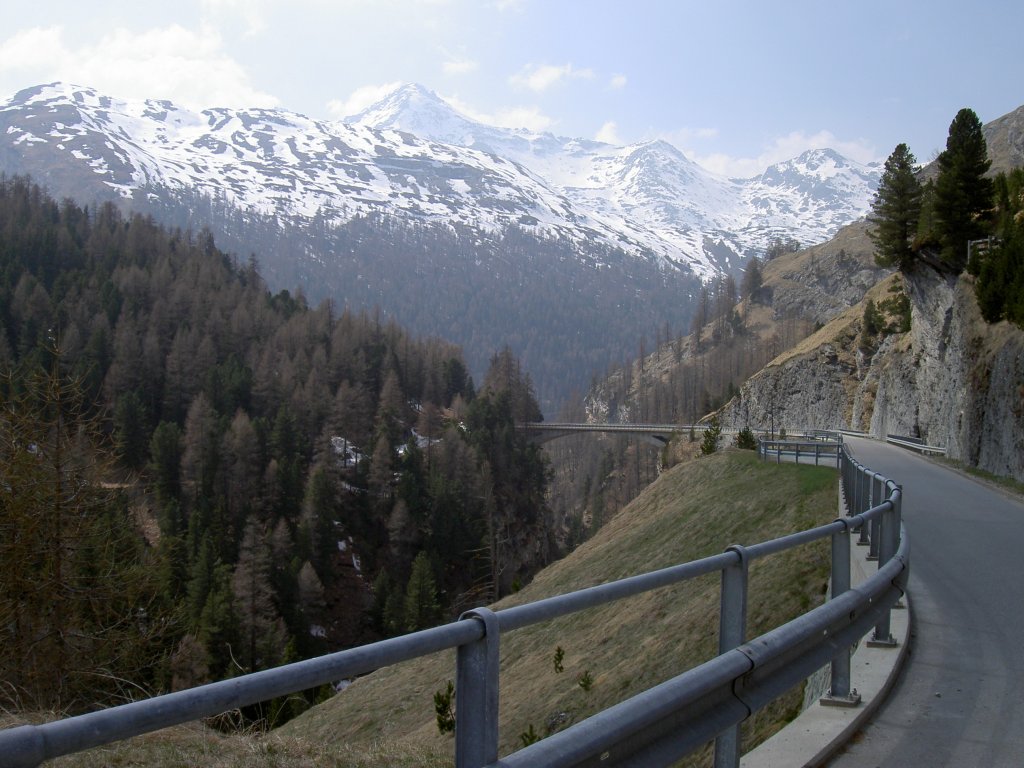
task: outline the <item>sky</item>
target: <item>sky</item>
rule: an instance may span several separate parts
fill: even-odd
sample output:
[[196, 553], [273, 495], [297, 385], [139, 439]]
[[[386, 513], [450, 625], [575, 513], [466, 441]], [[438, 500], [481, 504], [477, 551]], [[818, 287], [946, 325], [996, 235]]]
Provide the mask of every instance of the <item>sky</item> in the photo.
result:
[[829, 146], [860, 162], [883, 161], [899, 143], [906, 142], [922, 163], [943, 149], [950, 121], [961, 107], [971, 107], [985, 123], [1024, 104], [1024, 58], [1019, 53], [1024, 10], [1021, 0], [859, 0], [715, 0], [180, 0], [156, 3], [145, 0], [47, 0], [7, 4], [0, 32], [0, 102], [24, 88], [58, 80], [93, 87], [113, 97], [169, 99], [187, 107], [279, 107], [317, 119], [338, 119], [359, 111], [400, 83], [417, 82], [429, 88], [470, 117], [492, 124], [626, 144], [655, 139], [666, 139], [710, 171], [733, 177], [750, 177], [807, 149]]

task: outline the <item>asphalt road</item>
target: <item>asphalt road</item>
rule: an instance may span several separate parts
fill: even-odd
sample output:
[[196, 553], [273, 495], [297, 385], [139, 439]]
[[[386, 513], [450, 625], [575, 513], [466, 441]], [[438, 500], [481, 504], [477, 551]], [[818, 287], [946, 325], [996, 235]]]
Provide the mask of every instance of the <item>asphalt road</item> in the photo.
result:
[[835, 768], [892, 768], [951, 766], [959, 768], [995, 768], [1024, 766], [1024, 503], [901, 448], [867, 440], [849, 439], [851, 449], [860, 462], [902, 484], [904, 493], [903, 515], [911, 546], [909, 590], [912, 614], [912, 631], [909, 657], [893, 693], [872, 720], [829, 765]]

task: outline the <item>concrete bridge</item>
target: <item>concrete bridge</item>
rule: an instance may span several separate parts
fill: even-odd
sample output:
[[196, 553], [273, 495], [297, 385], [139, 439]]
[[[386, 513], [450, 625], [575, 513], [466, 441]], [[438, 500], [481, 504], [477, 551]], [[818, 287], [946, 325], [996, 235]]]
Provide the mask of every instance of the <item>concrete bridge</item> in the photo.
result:
[[692, 430], [703, 433], [707, 425], [596, 423], [559, 423], [535, 422], [521, 425], [519, 428], [527, 432], [528, 439], [535, 444], [542, 444], [556, 439], [574, 434], [588, 432], [613, 433], [634, 436], [660, 449], [664, 447], [671, 439], [673, 434], [687, 434]]

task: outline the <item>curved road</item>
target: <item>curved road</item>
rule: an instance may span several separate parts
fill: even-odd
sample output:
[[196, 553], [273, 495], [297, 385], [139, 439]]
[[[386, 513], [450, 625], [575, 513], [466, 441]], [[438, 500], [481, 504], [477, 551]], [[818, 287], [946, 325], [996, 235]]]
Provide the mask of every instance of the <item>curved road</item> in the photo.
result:
[[918, 766], [982, 767], [993, 768], [1024, 766], [1024, 503], [901, 448], [863, 439], [849, 439], [851, 450], [861, 463], [901, 483], [904, 489], [903, 514], [911, 546], [910, 600], [913, 613], [910, 652], [902, 675], [888, 700], [871, 721], [829, 765], [835, 768], [900, 768]]

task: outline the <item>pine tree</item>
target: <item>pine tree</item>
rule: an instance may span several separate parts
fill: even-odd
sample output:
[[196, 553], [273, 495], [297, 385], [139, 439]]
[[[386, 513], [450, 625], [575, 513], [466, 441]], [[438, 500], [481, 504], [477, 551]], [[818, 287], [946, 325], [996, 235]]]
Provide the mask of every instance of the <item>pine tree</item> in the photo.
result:
[[[47, 351], [52, 361], [49, 371], [41, 370], [19, 379], [16, 398], [0, 396], [0, 679], [4, 680], [0, 704], [60, 710], [84, 709], [119, 696], [122, 682], [144, 685], [151, 681], [161, 634], [170, 627], [160, 606], [157, 570], [148, 563], [125, 499], [111, 482], [115, 460], [100, 418], [83, 404], [81, 385], [61, 375], [62, 352], [56, 344]], [[0, 392], [13, 391], [11, 386], [0, 386]]]
[[915, 253], [912, 245], [917, 232], [922, 200], [922, 187], [915, 174], [916, 159], [905, 143], [900, 143], [886, 161], [868, 220], [874, 226], [868, 233], [876, 247], [875, 261], [882, 266], [894, 266], [903, 271], [909, 270], [914, 263]]
[[721, 433], [721, 427], [717, 415], [709, 421], [708, 426], [704, 433], [701, 446], [701, 451], [702, 455], [709, 455], [718, 451], [718, 444]]
[[742, 295], [752, 303], [758, 303], [758, 292], [763, 284], [763, 275], [761, 261], [757, 256], [752, 256], [745, 267], [741, 290]]
[[946, 148], [937, 159], [939, 173], [935, 187], [935, 214], [943, 261], [959, 273], [967, 264], [967, 245], [969, 241], [984, 236], [988, 230], [982, 215], [992, 207], [993, 182], [984, 176], [992, 163], [987, 157], [987, 146], [983, 135], [981, 122], [971, 109], [965, 108], [960, 110], [950, 125]]
[[237, 611], [241, 641], [239, 659], [249, 671], [271, 667], [279, 661], [288, 639], [283, 622], [275, 604], [275, 597], [271, 578], [272, 566], [269, 548], [261, 530], [255, 521], [250, 521], [245, 530], [231, 584]]
[[975, 286], [980, 311], [985, 320], [991, 323], [1006, 319], [1024, 328], [1024, 216], [1020, 213], [1024, 207], [1024, 169], [1016, 169], [1009, 174], [1000, 174], [996, 179], [996, 198], [999, 221], [996, 239], [980, 260], [978, 279]]
[[166, 501], [178, 499], [181, 493], [181, 484], [182, 434], [178, 425], [172, 422], [161, 422], [152, 433], [149, 448], [151, 459], [150, 467], [154, 480], [153, 484], [161, 500]]
[[411, 632], [434, 626], [440, 616], [436, 584], [430, 559], [426, 552], [420, 552], [413, 563], [412, 572], [407, 586], [404, 605], [404, 613], [405, 629]]

